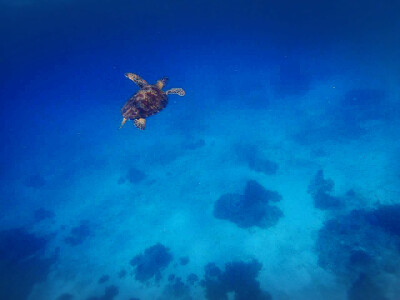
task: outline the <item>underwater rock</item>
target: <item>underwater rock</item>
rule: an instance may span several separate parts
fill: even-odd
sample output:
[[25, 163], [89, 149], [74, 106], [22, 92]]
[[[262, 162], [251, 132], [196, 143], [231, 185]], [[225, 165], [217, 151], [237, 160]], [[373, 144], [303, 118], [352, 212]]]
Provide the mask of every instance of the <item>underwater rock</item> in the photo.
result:
[[395, 204], [393, 205], [381, 205], [370, 214], [369, 219], [370, 223], [381, 228], [386, 232], [390, 234], [395, 236], [400, 237], [400, 204]]
[[254, 180], [249, 180], [246, 185], [244, 195], [245, 196], [247, 201], [251, 201], [256, 204], [264, 202], [278, 202], [282, 200], [281, 196], [278, 192], [265, 189], [261, 184]]
[[248, 262], [239, 261], [227, 263], [223, 272], [213, 263], [207, 264], [205, 267], [205, 276], [203, 281], [202, 279], [202, 285], [205, 289], [205, 293], [206, 299], [213, 300], [228, 300], [228, 295], [226, 294], [233, 292], [235, 300], [245, 300], [249, 299], [256, 300], [270, 300], [272, 299], [268, 292], [261, 290], [259, 282], [256, 279], [260, 270], [262, 269], [262, 264], [255, 260]]
[[343, 202], [341, 198], [332, 196], [330, 195], [333, 190], [334, 186], [334, 182], [330, 179], [324, 179], [324, 175], [322, 170], [319, 170], [313, 179], [310, 183], [308, 189], [308, 193], [312, 196], [314, 203], [314, 207], [318, 209], [325, 210], [337, 209], [343, 207]]
[[88, 221], [84, 220], [83, 222], [82, 220], [80, 225], [75, 227], [70, 230], [70, 235], [65, 238], [65, 242], [68, 244], [72, 246], [76, 246], [82, 244], [88, 237], [92, 235], [92, 232], [89, 225]]
[[52, 265], [56, 262], [58, 258], [57, 253], [48, 258], [44, 256], [49, 239], [43, 237], [39, 237], [29, 232], [23, 228], [16, 228], [7, 230], [0, 231], [0, 299], [24, 300], [28, 298], [35, 285], [40, 282], [45, 281]]
[[254, 180], [249, 180], [246, 185], [244, 195], [234, 194], [224, 194], [214, 203], [214, 217], [221, 219], [230, 221], [242, 228], [247, 228], [255, 226], [262, 228], [268, 228], [275, 225], [283, 215], [282, 211], [277, 207], [270, 204], [272, 202], [277, 202], [281, 200], [281, 196], [277, 192], [267, 190]]
[[192, 273], [188, 275], [186, 280], [188, 284], [193, 285], [199, 280], [198, 276], [196, 274]]
[[86, 299], [88, 300], [112, 300], [119, 294], [119, 290], [117, 286], [112, 285], [105, 288], [104, 293], [104, 295], [99, 297], [90, 297]]
[[204, 269], [205, 269], [205, 273], [206, 277], [217, 277], [221, 276], [222, 272], [217, 266], [215, 263], [210, 263], [206, 265]]
[[349, 214], [336, 217], [325, 222], [324, 226], [319, 231], [315, 247], [318, 257], [318, 262], [321, 267], [339, 276], [343, 279], [355, 280], [361, 273], [370, 274], [378, 274], [384, 272], [392, 272], [400, 269], [400, 261], [399, 252], [400, 238], [397, 234], [387, 230], [379, 224], [376, 223], [376, 215], [379, 209], [375, 210], [353, 210]]
[[367, 275], [362, 273], [357, 280], [356, 280], [348, 291], [348, 300], [388, 300], [384, 295], [383, 290], [370, 279]]
[[334, 187], [334, 182], [330, 179], [324, 179], [324, 177], [323, 170], [319, 170], [312, 181], [311, 182], [309, 186], [308, 191], [313, 196], [319, 193], [324, 193], [328, 194], [332, 192]]
[[161, 272], [169, 265], [173, 258], [172, 253], [171, 255], [170, 250], [163, 245], [159, 243], [146, 249], [145, 250], [144, 254], [140, 254], [134, 257], [129, 263], [134, 267], [135, 279], [141, 282], [145, 282], [153, 278], [158, 282], [161, 278]]
[[181, 278], [178, 277], [168, 283], [165, 288], [163, 294], [163, 299], [178, 299], [187, 300], [192, 299], [190, 295], [190, 287], [183, 282], [182, 282]]

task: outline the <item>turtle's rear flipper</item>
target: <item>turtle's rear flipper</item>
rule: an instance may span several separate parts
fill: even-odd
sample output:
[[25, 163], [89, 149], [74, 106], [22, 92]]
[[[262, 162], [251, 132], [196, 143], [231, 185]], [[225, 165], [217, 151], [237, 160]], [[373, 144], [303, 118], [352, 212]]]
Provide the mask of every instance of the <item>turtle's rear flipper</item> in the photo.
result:
[[183, 96], [185, 95], [185, 91], [181, 88], [175, 88], [171, 89], [167, 91], [166, 92], [167, 95], [172, 94], [178, 94], [179, 96]]
[[121, 129], [123, 127], [127, 120], [126, 118], [122, 118], [124, 119], [122, 121], [119, 129]]
[[139, 76], [135, 74], [131, 73], [125, 73], [125, 77], [129, 78], [131, 80], [141, 88], [149, 84]]
[[138, 129], [143, 130], [145, 129], [145, 122], [146, 122], [144, 118], [138, 118], [140, 119], [136, 119], [134, 120], [134, 124]]

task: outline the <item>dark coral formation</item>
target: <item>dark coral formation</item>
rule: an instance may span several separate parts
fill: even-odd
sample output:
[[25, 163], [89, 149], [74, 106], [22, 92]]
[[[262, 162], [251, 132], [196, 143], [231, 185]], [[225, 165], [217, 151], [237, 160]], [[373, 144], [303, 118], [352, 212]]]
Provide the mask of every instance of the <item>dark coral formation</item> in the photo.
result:
[[348, 300], [386, 300], [388, 299], [384, 296], [383, 289], [378, 286], [368, 275], [362, 273], [357, 280], [356, 280], [348, 291]]
[[140, 254], [134, 257], [130, 262], [130, 263], [134, 268], [135, 279], [142, 282], [145, 282], [153, 278], [158, 282], [161, 278], [161, 272], [169, 265], [173, 258], [172, 253], [171, 255], [170, 250], [163, 245], [159, 243], [146, 249], [145, 250], [144, 254]]
[[190, 295], [190, 287], [182, 281], [180, 277], [176, 277], [167, 284], [164, 290], [163, 295], [165, 299], [177, 299], [188, 300], [193, 298]]
[[319, 232], [316, 244], [316, 250], [318, 254], [318, 261], [320, 266], [325, 269], [340, 275], [346, 275], [350, 270], [359, 271], [369, 267], [380, 248], [376, 246], [374, 238], [375, 232], [368, 222], [364, 211], [354, 211], [348, 215], [332, 219], [326, 222]]
[[257, 147], [252, 145], [247, 145], [239, 144], [234, 147], [239, 160], [246, 162], [251, 170], [263, 173], [267, 175], [271, 175], [276, 174], [279, 167], [278, 164], [272, 161], [265, 158]]
[[87, 300], [112, 300], [119, 294], [119, 290], [117, 286], [112, 285], [105, 288], [104, 293], [103, 295], [98, 297], [96, 296], [87, 298]]
[[44, 255], [49, 240], [43, 237], [39, 237], [22, 228], [16, 228], [0, 232], [0, 299], [24, 300], [28, 298], [35, 284], [43, 281], [46, 279], [51, 267], [57, 261], [57, 253], [47, 259]]
[[[326, 270], [330, 271], [338, 276], [351, 282], [358, 280], [363, 281], [368, 280], [358, 277], [364, 274], [372, 280], [377, 276], [381, 274], [398, 272], [400, 269], [400, 237], [398, 229], [398, 219], [400, 215], [399, 205], [385, 205], [372, 210], [354, 210], [347, 214], [328, 220], [320, 230], [318, 236], [316, 243], [316, 249], [318, 256], [319, 265]], [[358, 285], [362, 285], [359, 281]]]
[[369, 219], [370, 223], [379, 227], [383, 230], [391, 235], [395, 236], [400, 237], [400, 204], [394, 204], [392, 205], [384, 205], [380, 206], [370, 214]]
[[234, 292], [234, 300], [246, 300], [250, 299], [255, 300], [268, 300], [272, 299], [268, 292], [261, 290], [259, 282], [256, 279], [260, 270], [262, 269], [262, 265], [256, 259], [249, 262], [244, 262], [240, 261], [227, 263], [224, 271], [221, 271], [213, 262], [205, 266], [205, 276], [202, 284], [205, 289], [205, 295], [208, 300], [228, 300], [228, 293]]
[[356, 275], [361, 271], [365, 271], [371, 268], [377, 268], [375, 258], [378, 257], [383, 245], [387, 242], [388, 237], [384, 234], [369, 224], [367, 217], [369, 212], [357, 210], [347, 215], [338, 217], [327, 221], [319, 232], [316, 244], [320, 266], [341, 276], [345, 276], [349, 273], [356, 273]]
[[323, 210], [337, 209], [343, 206], [343, 202], [341, 198], [330, 195], [332, 194], [334, 187], [334, 182], [330, 179], [324, 179], [324, 175], [322, 170], [319, 170], [313, 179], [310, 183], [308, 189], [308, 193], [312, 196], [314, 203], [314, 207]]
[[192, 273], [188, 275], [186, 280], [189, 285], [194, 285], [199, 279], [197, 275], [193, 273]]
[[214, 216], [219, 219], [229, 220], [242, 228], [247, 228], [255, 226], [262, 228], [268, 228], [275, 225], [283, 215], [282, 211], [277, 207], [271, 204], [271, 202], [277, 202], [281, 200], [281, 196], [277, 192], [273, 191], [267, 190], [256, 181], [249, 180], [246, 185], [244, 195], [234, 194], [224, 194], [215, 202], [214, 209]]
[[65, 242], [70, 245], [72, 246], [76, 246], [82, 244], [88, 237], [92, 235], [92, 231], [89, 225], [89, 222], [84, 220], [85, 221], [81, 221], [80, 225], [72, 228], [69, 235], [65, 238]]

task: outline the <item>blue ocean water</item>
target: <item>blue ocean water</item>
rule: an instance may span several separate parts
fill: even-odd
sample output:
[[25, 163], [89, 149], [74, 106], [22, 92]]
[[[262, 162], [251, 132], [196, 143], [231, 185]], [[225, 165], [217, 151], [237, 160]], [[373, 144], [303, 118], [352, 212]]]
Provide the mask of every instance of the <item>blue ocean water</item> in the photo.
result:
[[[149, 1], [125, 0], [0, 0], [0, 120], [1, 124], [0, 173], [0, 300], [136, 299], [283, 300], [400, 300], [400, 32], [400, 1], [233, 0]], [[140, 88], [123, 75], [129, 72], [139, 75], [151, 85], [166, 75], [170, 79], [164, 90], [183, 87], [186, 96], [168, 95], [168, 106], [158, 114], [147, 118], [145, 130], [136, 129], [131, 119], [120, 129], [122, 105]]]

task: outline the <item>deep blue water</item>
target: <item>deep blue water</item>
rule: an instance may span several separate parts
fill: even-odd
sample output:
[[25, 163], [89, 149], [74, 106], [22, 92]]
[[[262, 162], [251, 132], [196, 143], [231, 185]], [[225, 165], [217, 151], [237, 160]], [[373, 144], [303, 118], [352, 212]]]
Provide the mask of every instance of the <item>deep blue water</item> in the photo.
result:
[[[0, 181], [0, 300], [128, 299], [293, 300], [400, 300], [400, 1], [293, 1], [233, 0], [229, 1], [41, 0], [0, 0], [0, 120], [1, 124]], [[167, 75], [170, 79], [164, 90], [183, 87], [186, 96], [168, 95], [169, 105], [158, 114], [146, 119], [146, 130], [140, 131], [129, 120], [121, 130], [121, 107], [140, 88], [123, 75], [128, 72], [137, 74], [150, 84]]]

